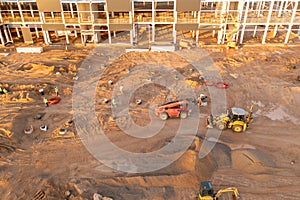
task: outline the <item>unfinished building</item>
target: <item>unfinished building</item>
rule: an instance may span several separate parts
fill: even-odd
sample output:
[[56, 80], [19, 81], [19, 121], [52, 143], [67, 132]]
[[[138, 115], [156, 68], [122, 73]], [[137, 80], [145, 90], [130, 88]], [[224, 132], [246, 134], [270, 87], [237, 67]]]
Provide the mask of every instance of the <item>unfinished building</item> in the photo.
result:
[[[162, 42], [177, 44], [182, 32], [188, 32], [195, 43], [201, 42], [213, 44], [225, 44], [229, 42], [235, 42], [239, 44], [246, 44], [253, 38], [257, 38], [256, 43], [278, 43], [287, 44], [293, 42], [295, 38], [299, 41], [300, 33], [300, 9], [299, 0], [175, 0], [0, 0], [0, 43], [4, 45], [9, 42], [14, 42], [14, 36], [22, 38], [25, 43], [34, 43], [33, 37], [37, 38], [42, 37], [47, 45], [52, 43], [50, 34], [63, 35], [65, 43], [70, 43], [70, 37], [80, 37], [83, 44], [88, 42], [99, 43], [106, 41], [110, 44], [114, 42], [114, 38], [121, 37], [124, 42], [134, 45], [146, 38], [151, 43]], [[163, 37], [158, 35], [164, 33]], [[268, 39], [270, 35], [273, 40]]]

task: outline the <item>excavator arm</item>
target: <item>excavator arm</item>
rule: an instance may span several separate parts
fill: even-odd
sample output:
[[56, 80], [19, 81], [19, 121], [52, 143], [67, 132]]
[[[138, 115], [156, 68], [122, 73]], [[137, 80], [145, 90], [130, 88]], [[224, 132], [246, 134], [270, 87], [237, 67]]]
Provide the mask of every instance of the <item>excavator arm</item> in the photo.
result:
[[222, 195], [224, 193], [232, 192], [230, 193], [234, 194], [232, 196], [234, 200], [237, 200], [239, 197], [238, 189], [235, 187], [229, 187], [231, 188], [227, 188], [219, 190], [214, 197], [214, 199], [216, 199]]
[[253, 118], [252, 119], [253, 108], [253, 104], [250, 106], [249, 113], [246, 119], [246, 123], [247, 125], [251, 122]]

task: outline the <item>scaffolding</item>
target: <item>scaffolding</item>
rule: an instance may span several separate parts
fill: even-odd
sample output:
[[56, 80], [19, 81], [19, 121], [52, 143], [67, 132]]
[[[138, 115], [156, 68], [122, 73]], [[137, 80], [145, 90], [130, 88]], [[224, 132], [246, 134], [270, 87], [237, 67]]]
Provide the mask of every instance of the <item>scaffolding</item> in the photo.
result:
[[112, 44], [112, 37], [118, 37], [116, 33], [124, 32], [128, 33], [127, 42], [131, 44], [139, 43], [143, 35], [147, 35], [149, 42], [153, 43], [162, 40], [157, 36], [161, 30], [165, 30], [167, 37], [162, 39], [173, 44], [178, 43], [178, 35], [184, 31], [191, 32], [190, 37], [197, 43], [202, 41], [205, 34], [210, 33], [211, 39], [210, 43], [223, 44], [234, 42], [238, 44], [247, 44], [254, 37], [260, 44], [273, 43], [289, 44], [295, 38], [300, 39], [300, 9], [299, 0], [177, 0], [0, 0], [0, 41], [3, 46], [8, 42], [13, 42], [11, 31], [18, 37], [23, 36], [25, 42], [32, 42], [32, 34], [39, 38], [42, 32], [45, 44], [52, 44], [49, 32], [53, 32], [57, 35], [63, 33], [67, 44], [71, 34], [76, 37], [80, 36], [83, 44], [88, 42], [101, 43], [103, 34], [108, 39], [108, 43]]

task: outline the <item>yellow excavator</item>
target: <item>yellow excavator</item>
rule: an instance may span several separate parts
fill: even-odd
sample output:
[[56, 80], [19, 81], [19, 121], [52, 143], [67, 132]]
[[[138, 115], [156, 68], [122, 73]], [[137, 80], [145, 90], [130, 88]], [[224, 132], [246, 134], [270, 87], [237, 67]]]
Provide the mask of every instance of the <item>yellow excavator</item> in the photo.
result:
[[239, 199], [239, 195], [238, 190], [236, 187], [231, 187], [219, 190], [217, 193], [214, 193], [211, 181], [203, 181], [205, 182], [201, 182], [200, 187], [199, 200], [218, 200], [219, 198], [226, 199], [238, 200]]
[[233, 28], [231, 30], [227, 30], [230, 31], [226, 33], [226, 41], [227, 41], [226, 45], [226, 49], [233, 48], [238, 49], [237, 42], [236, 44], [236, 39], [237, 33], [239, 29], [239, 24], [237, 23], [235, 23]]
[[248, 115], [247, 113], [244, 109], [235, 107], [233, 108], [225, 114], [226, 113], [222, 113], [222, 114], [217, 116], [213, 116], [212, 114], [208, 116], [206, 122], [207, 128], [211, 128], [215, 127], [219, 129], [220, 130], [231, 129], [235, 132], [239, 132], [246, 131], [246, 128], [247, 130], [249, 124], [252, 120], [253, 104], [252, 106], [251, 104]]

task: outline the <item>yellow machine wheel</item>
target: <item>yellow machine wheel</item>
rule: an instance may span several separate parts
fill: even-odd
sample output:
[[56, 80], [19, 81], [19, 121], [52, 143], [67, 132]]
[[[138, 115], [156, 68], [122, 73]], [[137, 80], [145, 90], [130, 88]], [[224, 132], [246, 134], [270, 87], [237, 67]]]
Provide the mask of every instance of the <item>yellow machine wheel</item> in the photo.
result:
[[239, 125], [233, 125], [232, 130], [235, 132], [242, 132], [243, 130], [243, 126]]
[[226, 124], [222, 122], [217, 123], [216, 125], [219, 130], [223, 130], [226, 129]]

